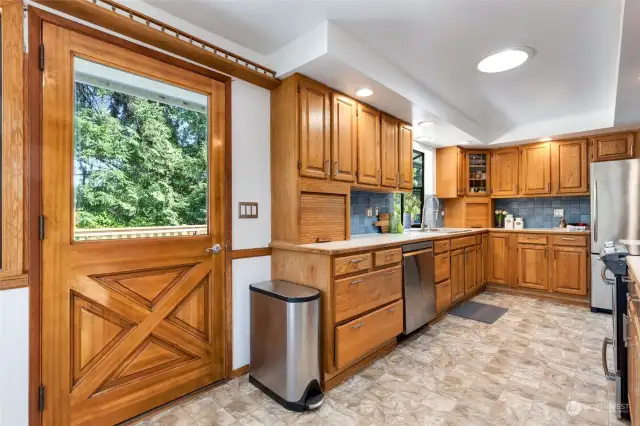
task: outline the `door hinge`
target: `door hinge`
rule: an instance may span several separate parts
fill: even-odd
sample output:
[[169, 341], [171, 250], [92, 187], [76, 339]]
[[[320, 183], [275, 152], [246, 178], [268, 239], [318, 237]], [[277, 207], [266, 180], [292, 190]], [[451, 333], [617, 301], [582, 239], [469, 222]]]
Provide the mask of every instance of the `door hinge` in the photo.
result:
[[298, 169], [301, 169], [302, 168], [302, 164], [301, 160], [298, 160], [297, 167], [298, 165]]
[[297, 92], [300, 93], [301, 91], [301, 84], [299, 81], [297, 88]]
[[39, 221], [39, 240], [44, 240], [45, 234], [45, 217], [42, 215], [40, 215], [38, 219]]
[[43, 412], [45, 407], [45, 387], [42, 385], [40, 385], [38, 391], [38, 408], [39, 412]]
[[40, 44], [39, 49], [39, 69], [42, 71], [44, 71], [45, 67], [45, 48], [43, 44]]

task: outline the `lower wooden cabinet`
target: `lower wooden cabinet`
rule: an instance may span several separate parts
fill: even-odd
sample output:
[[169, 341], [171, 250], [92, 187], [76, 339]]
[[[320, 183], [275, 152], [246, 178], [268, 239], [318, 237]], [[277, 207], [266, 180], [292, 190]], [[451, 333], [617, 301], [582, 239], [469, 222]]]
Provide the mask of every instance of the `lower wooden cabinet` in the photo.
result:
[[477, 250], [476, 246], [472, 246], [465, 249], [465, 293], [470, 293], [476, 288], [477, 284]]
[[450, 278], [450, 255], [449, 251], [444, 253], [441, 253], [434, 256], [434, 268], [435, 282], [437, 283]]
[[435, 288], [436, 310], [439, 313], [451, 305], [452, 301], [451, 286], [451, 280], [446, 280], [446, 281], [435, 284]]
[[400, 300], [338, 327], [335, 330], [335, 343], [336, 347], [335, 358], [336, 367], [340, 369], [380, 346], [389, 340], [402, 333], [403, 329], [403, 302]]
[[465, 249], [459, 249], [451, 252], [451, 269], [450, 273], [451, 281], [451, 301], [454, 302], [462, 298], [465, 294]]
[[587, 260], [588, 254], [586, 248], [560, 246], [552, 248], [552, 254], [551, 287], [553, 291], [563, 293], [583, 296], [587, 294]]
[[495, 234], [490, 234], [488, 240], [488, 260], [487, 264], [488, 268], [488, 277], [487, 281], [491, 283], [509, 285], [509, 234], [505, 233], [497, 233]]
[[540, 290], [546, 290], [548, 287], [548, 253], [549, 249], [545, 246], [518, 244], [518, 276], [517, 285], [520, 287], [530, 288]]

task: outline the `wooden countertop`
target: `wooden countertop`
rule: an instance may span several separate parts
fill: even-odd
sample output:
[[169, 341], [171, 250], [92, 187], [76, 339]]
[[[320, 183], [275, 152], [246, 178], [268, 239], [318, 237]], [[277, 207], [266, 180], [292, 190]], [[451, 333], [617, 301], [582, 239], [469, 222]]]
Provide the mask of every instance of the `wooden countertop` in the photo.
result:
[[483, 228], [479, 229], [466, 230], [455, 232], [440, 232], [425, 233], [415, 230], [407, 231], [402, 234], [369, 234], [354, 236], [349, 240], [332, 242], [297, 245], [289, 243], [276, 241], [272, 242], [270, 246], [275, 249], [283, 249], [333, 255], [350, 253], [354, 252], [398, 246], [409, 243], [425, 241], [431, 241], [461, 237], [491, 232], [530, 233], [537, 233], [556, 234], [561, 235], [566, 234], [589, 235], [591, 231], [569, 231], [564, 228], [553, 228], [549, 229], [533, 228], [528, 228], [521, 230], [516, 230], [497, 228]]

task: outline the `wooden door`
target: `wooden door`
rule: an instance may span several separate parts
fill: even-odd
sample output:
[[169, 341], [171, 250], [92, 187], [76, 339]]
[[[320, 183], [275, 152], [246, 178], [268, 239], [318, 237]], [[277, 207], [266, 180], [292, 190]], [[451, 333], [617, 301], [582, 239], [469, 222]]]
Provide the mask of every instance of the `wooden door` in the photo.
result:
[[358, 105], [356, 101], [352, 99], [342, 95], [334, 93], [332, 97], [332, 115], [331, 119], [332, 139], [332, 179], [340, 181], [353, 182], [355, 181], [357, 166], [357, 111]]
[[609, 135], [604, 135], [591, 138], [591, 161], [595, 162], [604, 161], [608, 161], [628, 159], [634, 158], [635, 140], [636, 135], [632, 132], [626, 132]]
[[465, 293], [469, 293], [474, 290], [477, 285], [477, 251], [475, 246], [465, 248]]
[[478, 244], [475, 248], [476, 252], [476, 282], [475, 286], [477, 287], [483, 285], [484, 264], [482, 244]]
[[508, 148], [504, 149], [493, 151], [491, 161], [491, 186], [492, 194], [498, 196], [507, 196], [518, 195], [519, 191], [519, 152], [518, 148]]
[[[42, 244], [42, 385], [47, 389], [42, 416], [43, 426], [74, 425], [113, 425], [224, 378], [225, 350], [224, 335], [224, 249], [207, 252], [214, 244], [225, 245], [224, 216], [225, 121], [225, 85], [211, 79], [44, 22], [45, 69], [43, 75], [42, 208], [46, 232]], [[138, 209], [132, 218], [154, 220], [172, 206], [162, 203], [153, 208], [155, 197], [176, 197], [175, 193], [153, 181], [158, 167], [166, 167], [161, 173], [177, 172], [168, 159], [159, 161], [165, 151], [174, 154], [174, 158], [194, 161], [199, 191], [186, 187], [183, 191], [204, 196], [203, 212], [193, 211], [193, 227], [125, 227], [97, 230], [94, 223], [117, 217], [106, 203], [113, 197]], [[178, 120], [190, 144], [182, 152], [161, 117]], [[124, 109], [138, 120], [139, 127], [124, 125]], [[147, 158], [143, 163], [135, 163], [120, 150]], [[97, 152], [91, 148], [98, 138], [106, 149]], [[152, 238], [155, 232], [182, 236]], [[133, 174], [140, 182], [125, 181], [136, 164]], [[116, 212], [124, 219], [129, 209]], [[107, 103], [123, 108], [107, 110]], [[91, 186], [93, 197], [85, 204]], [[143, 212], [144, 204], [154, 211]], [[111, 198], [97, 195], [109, 192]]]
[[399, 121], [392, 117], [382, 113], [381, 122], [381, 185], [394, 188], [398, 187], [399, 181], [398, 161], [399, 155]]
[[482, 283], [483, 285], [487, 284], [488, 274], [488, 235], [484, 234], [486, 235], [482, 235], [482, 243], [481, 247], [482, 255], [481, 259], [482, 265]]
[[453, 303], [465, 295], [465, 286], [466, 282], [465, 273], [465, 249], [462, 249], [451, 252], [451, 298]]
[[508, 239], [509, 234], [505, 233], [501, 233], [497, 234], [489, 234], [488, 261], [488, 282], [499, 284], [509, 284], [509, 248]]
[[588, 192], [588, 169], [587, 146], [586, 139], [561, 142], [554, 142], [552, 145], [552, 188], [554, 194], [583, 194]]
[[521, 149], [522, 156], [521, 167], [522, 194], [526, 195], [547, 194], [551, 193], [550, 143], [542, 143], [523, 146]]
[[358, 173], [358, 183], [370, 185], [380, 185], [380, 162], [380, 116], [378, 111], [367, 106], [360, 104], [358, 106]]
[[323, 179], [328, 179], [330, 171], [330, 89], [314, 81], [301, 78], [299, 85], [300, 138], [299, 151], [299, 164], [300, 176]]
[[399, 128], [399, 158], [398, 167], [400, 175], [399, 180], [399, 188], [404, 189], [413, 189], [413, 144], [412, 127], [408, 124], [404, 123], [400, 123]]
[[451, 305], [451, 280], [447, 280], [442, 282], [435, 285], [435, 294], [436, 312], [440, 312], [442, 311]]
[[564, 247], [560, 246], [552, 248], [552, 266], [551, 289], [556, 292], [578, 295], [587, 295], [587, 278], [586, 274], [587, 268], [587, 249], [574, 247]]
[[518, 286], [523, 287], [541, 290], [546, 290], [548, 287], [548, 247], [544, 246], [527, 245], [519, 244], [518, 247]]

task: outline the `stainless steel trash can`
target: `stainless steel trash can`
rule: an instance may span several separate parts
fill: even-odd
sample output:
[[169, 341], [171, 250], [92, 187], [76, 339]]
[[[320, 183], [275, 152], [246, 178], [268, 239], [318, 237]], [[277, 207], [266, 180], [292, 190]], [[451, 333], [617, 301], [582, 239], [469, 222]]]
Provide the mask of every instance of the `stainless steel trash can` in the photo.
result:
[[273, 280], [250, 285], [251, 301], [250, 359], [249, 381], [287, 409], [300, 412], [320, 407], [324, 399], [320, 384], [320, 344], [319, 329], [320, 295], [318, 290], [285, 281]]

